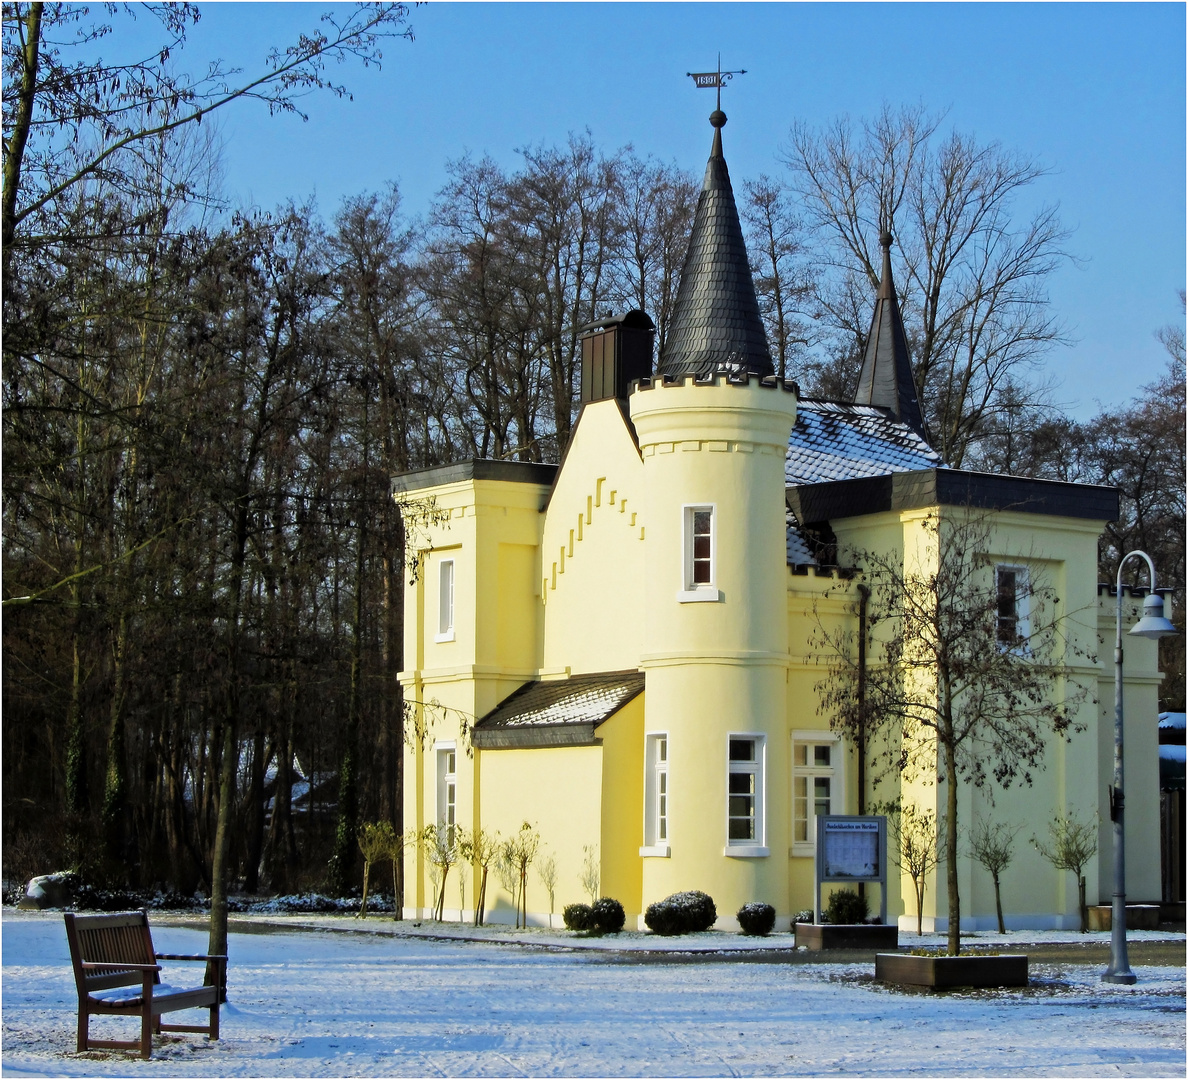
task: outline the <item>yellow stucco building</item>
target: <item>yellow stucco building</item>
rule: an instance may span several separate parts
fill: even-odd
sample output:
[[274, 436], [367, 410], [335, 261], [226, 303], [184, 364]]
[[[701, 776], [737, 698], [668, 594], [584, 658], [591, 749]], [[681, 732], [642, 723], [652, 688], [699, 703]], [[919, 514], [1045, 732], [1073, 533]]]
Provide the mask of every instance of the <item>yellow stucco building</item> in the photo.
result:
[[[1083, 731], [1049, 746], [1034, 784], [997, 792], [960, 787], [960, 820], [1004, 819], [1040, 836], [1055, 814], [1098, 820], [1098, 854], [1089, 867], [1089, 903], [1110, 897], [1111, 828], [1105, 799], [1112, 772], [1112, 602], [1097, 589], [1097, 540], [1118, 509], [1111, 489], [949, 470], [925, 441], [884, 235], [883, 276], [856, 402], [801, 400], [795, 385], [774, 377], [720, 140], [724, 116], [720, 111], [669, 336], [653, 373], [651, 321], [640, 311], [591, 325], [583, 341], [582, 409], [560, 466], [480, 459], [394, 477], [394, 497], [434, 508], [417, 541], [421, 572], [407, 588], [403, 687], [413, 715], [405, 755], [405, 827], [481, 830], [509, 837], [528, 821], [557, 868], [553, 896], [531, 871], [526, 904], [530, 923], [558, 925], [565, 904], [587, 900], [591, 870], [637, 926], [648, 904], [680, 890], [701, 889], [715, 899], [721, 928], [736, 927], [733, 913], [749, 900], [772, 903], [781, 922], [814, 903], [813, 839], [817, 814], [858, 812], [858, 769], [853, 747], [833, 733], [819, 706], [819, 630], [853, 621], [861, 575], [837, 568], [848, 549], [878, 550], [914, 567], [935, 558], [928, 522], [975, 508], [989, 523], [977, 573], [1043, 574], [1061, 596], [1068, 631], [1061, 686], [1085, 688], [1076, 718]], [[1159, 897], [1156, 647], [1134, 640], [1127, 648], [1127, 893], [1134, 899]], [[1008, 926], [1063, 927], [1078, 925], [1076, 885], [1022, 840], [1002, 886]], [[960, 864], [963, 928], [995, 925], [990, 876], [964, 855]], [[435, 905], [434, 870], [414, 845], [405, 854], [405, 914], [426, 917]], [[446, 883], [445, 918], [472, 919], [476, 870]], [[893, 872], [888, 891], [889, 916], [915, 928], [912, 884]], [[934, 777], [903, 782], [904, 800], [935, 811], [944, 797]], [[493, 873], [486, 904], [488, 921], [513, 921], [512, 896]], [[946, 926], [943, 870], [926, 890], [925, 926]], [[1025, 637], [1027, 611], [1006, 613]]]

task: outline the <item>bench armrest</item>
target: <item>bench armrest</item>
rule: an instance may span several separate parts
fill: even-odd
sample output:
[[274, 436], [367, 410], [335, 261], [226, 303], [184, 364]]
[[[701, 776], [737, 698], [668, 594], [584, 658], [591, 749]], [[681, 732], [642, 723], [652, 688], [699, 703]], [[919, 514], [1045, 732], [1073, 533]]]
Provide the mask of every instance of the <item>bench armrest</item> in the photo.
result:
[[156, 959], [161, 960], [184, 961], [200, 961], [204, 962], [211, 961], [226, 961], [228, 956], [221, 954], [169, 954], [155, 953]]
[[121, 971], [126, 970], [150, 972], [160, 970], [160, 964], [143, 964], [116, 962], [89, 962], [83, 961], [80, 966], [85, 970], [98, 970]]

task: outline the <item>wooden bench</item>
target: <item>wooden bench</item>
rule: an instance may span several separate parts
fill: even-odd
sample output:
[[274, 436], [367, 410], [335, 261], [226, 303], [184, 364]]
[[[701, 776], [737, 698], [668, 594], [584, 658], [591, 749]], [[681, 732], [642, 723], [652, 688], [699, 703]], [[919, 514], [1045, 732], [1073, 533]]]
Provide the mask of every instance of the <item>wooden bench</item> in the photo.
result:
[[[219, 1005], [225, 990], [226, 956], [163, 954], [155, 952], [145, 911], [110, 914], [84, 915], [65, 913], [65, 924], [78, 996], [77, 1051], [95, 1049], [138, 1050], [141, 1058], [151, 1058], [151, 1034], [169, 1031], [206, 1033], [212, 1041], [219, 1039]], [[160, 983], [161, 960], [207, 962], [215, 984], [182, 989]], [[122, 1041], [93, 1039], [88, 1036], [90, 1015], [140, 1016], [141, 1023], [140, 1040]], [[209, 1008], [209, 1025], [165, 1025], [160, 1020], [161, 1014], [189, 1008]]]

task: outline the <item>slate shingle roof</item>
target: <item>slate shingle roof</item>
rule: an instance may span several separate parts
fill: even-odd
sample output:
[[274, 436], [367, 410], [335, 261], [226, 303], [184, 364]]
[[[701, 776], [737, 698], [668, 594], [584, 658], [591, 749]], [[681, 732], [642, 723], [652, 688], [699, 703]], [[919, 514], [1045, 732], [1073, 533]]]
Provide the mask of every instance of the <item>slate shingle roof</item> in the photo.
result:
[[791, 566], [816, 565], [817, 561], [807, 541], [799, 529], [793, 513], [789, 509], [786, 514], [786, 542], [787, 564]]
[[893, 417], [887, 410], [874, 406], [805, 399], [798, 404], [797, 420], [790, 437], [785, 466], [786, 483], [790, 486], [883, 475], [896, 472], [945, 467], [939, 456], [910, 425]]
[[658, 366], [660, 375], [677, 376], [690, 372], [704, 377], [714, 372], [751, 373], [768, 377], [774, 370], [758, 305], [747, 253], [722, 147], [720, 126], [716, 126], [713, 144], [695, 216], [670, 325]]
[[644, 673], [637, 671], [620, 671], [573, 675], [569, 679], [535, 681], [525, 684], [477, 722], [472, 733], [473, 744], [482, 748], [580, 744], [590, 744], [594, 738], [594, 729], [644, 690]]
[[[896, 419], [886, 408], [803, 398], [798, 404], [797, 419], [791, 434], [785, 464], [786, 485], [792, 486], [886, 475], [891, 473], [945, 467], [940, 457], [908, 423]], [[800, 531], [794, 516], [790, 510], [787, 517], [786, 547], [788, 565], [818, 565], [812, 549]]]

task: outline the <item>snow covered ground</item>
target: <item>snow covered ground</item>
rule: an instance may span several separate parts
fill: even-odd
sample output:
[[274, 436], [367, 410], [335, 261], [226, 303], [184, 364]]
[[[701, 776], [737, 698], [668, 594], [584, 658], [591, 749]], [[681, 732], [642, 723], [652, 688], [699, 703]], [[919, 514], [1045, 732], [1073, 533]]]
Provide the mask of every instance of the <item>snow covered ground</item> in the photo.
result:
[[[74, 1054], [76, 1000], [61, 915], [4, 910], [1, 1067], [5, 1076], [685, 1076], [850, 1074], [872, 1076], [1185, 1076], [1185, 967], [1134, 967], [1139, 980], [1133, 988], [1100, 983], [1101, 965], [1032, 963], [1032, 985], [1024, 990], [932, 994], [889, 990], [872, 981], [872, 964], [787, 963], [776, 951], [737, 959], [699, 955], [691, 949], [792, 947], [789, 934], [761, 941], [715, 933], [663, 941], [644, 935], [577, 940], [561, 931], [492, 929], [472, 941], [393, 933], [391, 921], [328, 916], [233, 919], [229, 1003], [223, 1011], [223, 1039], [213, 1044], [200, 1035], [157, 1038], [150, 1063], [116, 1053]], [[154, 939], [160, 951], [204, 952], [205, 932], [162, 913], [154, 916]], [[1085, 940], [1076, 934], [1015, 932], [1004, 939], [979, 933], [978, 944]], [[93, 1020], [93, 1032], [131, 1038], [132, 1020]], [[467, 928], [425, 924], [419, 934], [471, 934]], [[658, 945], [669, 955], [644, 955]]]

